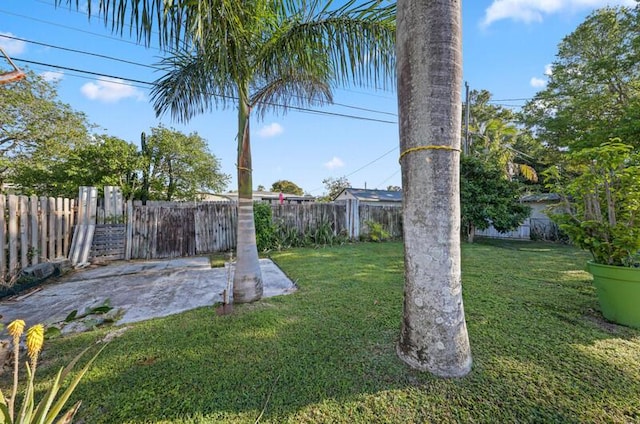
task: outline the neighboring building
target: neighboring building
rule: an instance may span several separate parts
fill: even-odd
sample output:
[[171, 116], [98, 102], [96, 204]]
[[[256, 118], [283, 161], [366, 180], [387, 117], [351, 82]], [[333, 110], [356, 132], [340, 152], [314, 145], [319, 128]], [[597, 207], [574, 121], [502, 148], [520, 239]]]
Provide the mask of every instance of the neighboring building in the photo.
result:
[[[282, 204], [300, 204], [304, 203], [315, 202], [315, 197], [308, 195], [301, 196], [293, 194], [264, 191], [254, 191], [252, 195], [254, 201], [260, 201], [272, 204], [279, 204], [281, 195], [282, 193]], [[237, 202], [238, 196], [238, 192], [228, 192], [223, 195], [228, 198], [233, 202]]]
[[229, 196], [224, 194], [204, 193], [200, 193], [198, 196], [200, 201], [211, 202], [231, 202], [236, 200], [229, 197]]
[[345, 188], [332, 200], [338, 202], [349, 200], [357, 199], [363, 204], [371, 204], [379, 205], [400, 206], [402, 203], [402, 191], [393, 191], [369, 189]]
[[548, 210], [550, 209], [560, 201], [560, 195], [553, 193], [543, 193], [523, 196], [520, 200], [531, 208], [531, 213], [529, 217], [525, 219], [521, 226], [515, 230], [504, 233], [500, 233], [491, 226], [485, 230], [476, 230], [476, 236], [480, 236], [496, 238], [521, 239], [524, 240], [559, 240], [558, 227], [547, 214]]
[[524, 196], [521, 199], [521, 201], [531, 207], [531, 214], [529, 218], [530, 226], [530, 238], [538, 240], [557, 240], [560, 238], [558, 226], [551, 220], [548, 214], [558, 207], [561, 199], [560, 195], [553, 193], [543, 193]]

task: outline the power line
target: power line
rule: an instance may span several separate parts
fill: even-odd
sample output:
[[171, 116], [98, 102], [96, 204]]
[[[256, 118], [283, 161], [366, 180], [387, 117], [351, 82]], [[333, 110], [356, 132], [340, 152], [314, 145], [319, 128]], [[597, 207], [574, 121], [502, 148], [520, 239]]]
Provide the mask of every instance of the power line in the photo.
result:
[[390, 179], [394, 177], [399, 173], [400, 173], [401, 169], [398, 169], [398, 170], [381, 182], [376, 186], [375, 186], [376, 188], [379, 187], [383, 186], [383, 184], [390, 180]]
[[0, 34], [0, 37], [24, 42], [42, 46], [71, 52], [116, 61], [134, 65], [144, 67], [150, 68], [155, 70], [159, 70], [162, 68], [141, 63], [102, 54], [64, 47], [36, 41], [21, 38], [4, 34]]
[[[118, 80], [153, 86], [155, 85], [154, 83], [125, 77], [112, 75], [99, 72], [90, 71], [59, 65], [51, 64], [19, 58], [14, 58], [15, 61], [25, 63], [51, 67], [70, 71]], [[354, 115], [310, 109], [296, 106], [278, 104], [264, 102], [268, 105], [294, 110], [307, 113], [312, 113], [321, 115], [341, 117], [366, 121], [390, 124], [397, 124], [397, 121], [391, 121]], [[210, 95], [223, 98], [227, 98], [233, 100], [238, 100], [237, 97], [231, 96], [225, 96], [217, 94], [210, 94]], [[117, 81], [112, 81], [115, 83], [126, 85]]]
[[489, 103], [499, 102], [518, 101], [527, 101], [531, 99], [529, 98], [512, 98], [510, 99], [497, 99], [489, 100]]
[[[15, 61], [43, 66], [52, 67], [57, 69], [61, 69], [86, 74], [114, 79], [119, 80], [131, 82], [153, 86], [154, 84], [150, 82], [139, 80], [107, 74], [99, 72], [90, 71], [58, 65], [45, 63], [41, 62], [28, 60], [26, 59], [14, 58]], [[117, 81], [113, 81], [117, 83]]]
[[398, 145], [382, 155], [366, 164], [347, 175], [344, 177], [348, 177], [351, 176], [365, 168], [371, 165], [386, 156], [399, 149]]
[[[162, 68], [141, 63], [127, 60], [107, 55], [59, 46], [21, 38], [8, 35], [0, 34], [0, 37], [16, 40], [52, 48], [76, 53], [125, 63], [157, 70], [162, 70]], [[374, 113], [382, 114], [397, 117], [395, 113], [366, 108], [334, 102], [332, 105], [337, 106]], [[127, 78], [115, 77], [121, 79], [125, 79]], [[389, 121], [380, 121], [383, 122], [391, 122]], [[54, 64], [49, 66], [55, 66]]]
[[[384, 153], [380, 156], [367, 163], [354, 171], [344, 176], [346, 178], [351, 176], [370, 166], [381, 159], [387, 156], [393, 152], [399, 149], [398, 145], [390, 150]], [[323, 187], [319, 187], [309, 191], [309, 193], [312, 193], [323, 189]], [[397, 172], [387, 179], [387, 180], [383, 181], [383, 183], [387, 181], [389, 179], [396, 175], [399, 171], [397, 171]]]
[[142, 45], [136, 42], [130, 41], [119, 37], [109, 36], [65, 25], [28, 16], [0, 9], [0, 13], [18, 17], [29, 20], [42, 23], [49, 25], [55, 26], [73, 31], [80, 32], [85, 34], [89, 34], [94, 36], [104, 38], [121, 42], [138, 46], [142, 47]]

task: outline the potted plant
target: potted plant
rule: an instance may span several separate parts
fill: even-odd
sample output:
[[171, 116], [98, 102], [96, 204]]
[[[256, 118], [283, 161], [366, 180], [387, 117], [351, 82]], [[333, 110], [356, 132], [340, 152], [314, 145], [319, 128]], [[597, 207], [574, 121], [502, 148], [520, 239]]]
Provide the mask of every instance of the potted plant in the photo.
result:
[[640, 155], [632, 146], [621, 143], [618, 138], [599, 146], [567, 153], [567, 161], [563, 165], [550, 168], [546, 173], [547, 185], [560, 194], [563, 203], [551, 216], [575, 245], [592, 252], [593, 260], [588, 262], [588, 271], [592, 274], [603, 315], [609, 320], [624, 325], [640, 328], [640, 215]]

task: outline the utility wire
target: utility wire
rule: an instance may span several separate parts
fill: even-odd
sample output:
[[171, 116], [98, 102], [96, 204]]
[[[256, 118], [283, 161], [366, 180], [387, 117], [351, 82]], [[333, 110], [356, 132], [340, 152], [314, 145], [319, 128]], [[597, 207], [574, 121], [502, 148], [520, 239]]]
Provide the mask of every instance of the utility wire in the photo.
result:
[[371, 165], [386, 156], [399, 149], [398, 145], [382, 155], [366, 164], [347, 175], [344, 177], [348, 177], [351, 176], [365, 168]]
[[399, 173], [401, 172], [401, 169], [398, 169], [397, 171], [392, 174], [384, 180], [374, 187], [381, 187], [381, 186]]
[[[344, 176], [346, 178], [351, 176], [355, 174], [373, 164], [383, 158], [387, 156], [399, 148], [397, 146], [395, 147], [369, 162], [352, 172]], [[323, 189], [323, 187], [319, 187], [309, 191], [309, 193], [312, 193]], [[390, 177], [385, 180], [384, 182], [396, 175], [399, 171], [398, 171]]]
[[156, 70], [160, 70], [161, 68], [154, 66], [115, 57], [92, 52], [89, 52], [81, 50], [63, 47], [26, 39], [4, 34], [0, 34], [0, 37], [15, 40], [46, 47], [90, 56], [97, 57], [120, 62], [153, 69]]
[[[17, 58], [14, 58], [14, 61], [31, 64], [50, 67], [86, 74], [103, 77], [140, 84], [151, 86], [154, 86], [154, 83], [130, 78], [112, 75], [99, 72], [90, 71], [64, 66]], [[397, 121], [391, 121], [354, 115], [344, 114], [336, 112], [331, 112], [311, 109], [295, 106], [264, 102], [264, 104], [302, 112], [330, 116], [342, 117], [380, 123], [393, 124], [397, 124]], [[231, 96], [225, 96], [218, 94], [210, 94], [213, 96], [222, 97], [234, 100], [238, 100], [237, 97]], [[115, 83], [121, 83], [117, 81], [112, 81]]]
[[[350, 177], [351, 176], [361, 171], [365, 168], [372, 165], [384, 157], [389, 155], [399, 148], [397, 146], [387, 152], [384, 153], [373, 160], [367, 163], [349, 174], [345, 175], [344, 178]], [[314, 190], [309, 190], [309, 193], [313, 193], [317, 191], [321, 190], [325, 187], [319, 187], [317, 188], [312, 189]], [[386, 179], [383, 183], [391, 178], [401, 171], [398, 171], [390, 177]]]
[[[0, 37], [11, 39], [34, 44], [65, 51], [111, 60], [148, 68], [156, 70], [162, 70], [162, 68], [138, 62], [131, 61], [111, 56], [75, 49], [68, 48], [41, 42], [30, 40], [8, 35], [0, 34]], [[382, 114], [397, 117], [397, 113], [388, 112], [367, 108], [349, 105], [342, 103], [333, 102], [332, 105], [337, 106], [374, 113]], [[113, 78], [126, 79], [121, 77], [115, 77]], [[389, 121], [381, 121], [385, 123]]]
[[132, 82], [146, 85], [153, 86], [154, 84], [150, 82], [134, 79], [112, 75], [99, 72], [90, 71], [58, 65], [29, 60], [25, 59], [15, 58], [13, 60], [25, 63], [37, 65], [44, 66], [76, 72], [86, 74], [114, 79], [124, 81]]
[[104, 38], [121, 42], [138, 46], [143, 47], [141, 44], [118, 37], [110, 36], [73, 27], [52, 22], [8, 11], [0, 9], [0, 13], [3, 13], [9, 15], [50, 25], [74, 31], [92, 35], [98, 37]]

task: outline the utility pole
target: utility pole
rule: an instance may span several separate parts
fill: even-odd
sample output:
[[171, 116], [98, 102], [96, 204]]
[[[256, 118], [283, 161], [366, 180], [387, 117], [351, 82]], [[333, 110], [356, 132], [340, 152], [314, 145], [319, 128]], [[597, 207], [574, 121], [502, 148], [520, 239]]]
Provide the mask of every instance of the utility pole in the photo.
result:
[[470, 142], [469, 137], [469, 131], [470, 109], [470, 105], [469, 84], [465, 80], [465, 90], [466, 94], [465, 105], [465, 136], [463, 150], [463, 154], [467, 155], [469, 152], [469, 147]]

